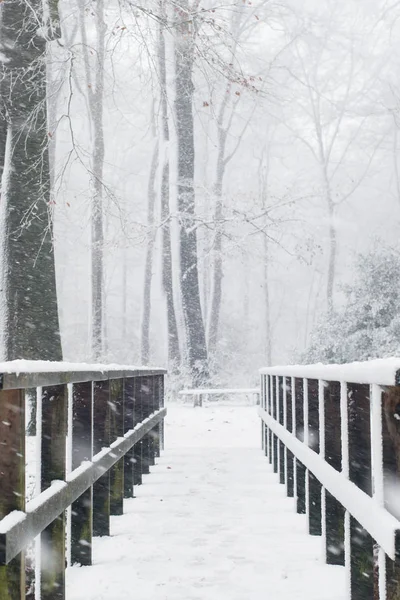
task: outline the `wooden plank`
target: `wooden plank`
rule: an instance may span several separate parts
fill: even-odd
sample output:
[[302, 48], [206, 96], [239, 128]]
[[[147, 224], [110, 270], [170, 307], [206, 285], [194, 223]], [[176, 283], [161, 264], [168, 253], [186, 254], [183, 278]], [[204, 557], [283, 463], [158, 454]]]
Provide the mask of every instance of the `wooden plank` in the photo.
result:
[[[110, 444], [110, 381], [97, 381], [93, 383], [93, 454], [95, 455]], [[93, 535], [98, 536], [110, 536], [110, 473], [108, 470], [93, 486]]]
[[[32, 372], [15, 372], [15, 365], [10, 362], [10, 372], [0, 372], [0, 389], [4, 390], [17, 389], [23, 389], [59, 385], [71, 383], [80, 383], [96, 381], [106, 381], [110, 379], [117, 379], [131, 377], [161, 375], [166, 373], [166, 369], [148, 369], [144, 368], [138, 369], [113, 369], [108, 365], [104, 365], [104, 369], [98, 370], [94, 369], [84, 370], [77, 370], [76, 366], [71, 366], [71, 370], [68, 370], [68, 363], [54, 363], [54, 371], [38, 371], [38, 365], [42, 364], [44, 369], [47, 367], [46, 362], [38, 361], [29, 361], [27, 364], [27, 369], [32, 365]], [[7, 363], [0, 363], [0, 368], [4, 368]], [[92, 365], [96, 368], [100, 365]]]
[[[66, 446], [67, 424], [67, 385], [58, 386], [46, 387], [42, 389], [42, 414], [41, 437], [41, 491], [48, 489], [54, 480], [66, 480]], [[65, 600], [65, 513], [64, 511], [41, 533], [41, 600]]]
[[[117, 438], [124, 436], [124, 414], [123, 409], [124, 383], [124, 379], [110, 380], [110, 443], [114, 442]], [[110, 515], [123, 515], [124, 481], [124, 459], [122, 459], [114, 465], [110, 471]]]
[[[72, 470], [78, 468], [82, 462], [92, 460], [92, 424], [93, 416], [92, 393], [92, 382], [73, 384], [72, 401], [73, 420], [72, 425]], [[71, 564], [92, 565], [92, 536], [93, 532], [92, 521], [92, 488], [88, 487], [77, 500], [72, 503], [71, 510]]]
[[[22, 390], [13, 390], [11, 391], [0, 391], [0, 520], [13, 511], [25, 511], [25, 398]], [[21, 600], [25, 598], [25, 561], [22, 553], [17, 556], [6, 565], [6, 540], [4, 535], [0, 535], [0, 600]]]

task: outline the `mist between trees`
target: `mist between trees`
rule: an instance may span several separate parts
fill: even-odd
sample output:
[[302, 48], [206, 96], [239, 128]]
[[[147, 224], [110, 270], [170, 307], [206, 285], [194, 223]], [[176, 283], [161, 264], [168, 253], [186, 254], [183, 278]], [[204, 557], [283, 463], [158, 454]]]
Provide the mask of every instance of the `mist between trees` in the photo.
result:
[[379, 343], [373, 319], [369, 320], [370, 333], [348, 351], [323, 345], [340, 320], [356, 333], [363, 327], [354, 311], [354, 296], [374, 311], [385, 295], [393, 299], [393, 319], [398, 309], [397, 296], [389, 295], [396, 280], [385, 275], [366, 284], [365, 272], [396, 271], [399, 248], [397, 231], [400, 215], [399, 134], [400, 81], [399, 77], [400, 3], [386, 1], [328, 0], [234, 0], [228, 4], [202, 0], [96, 0], [30, 0], [4, 0], [0, 5], [1, 112], [0, 135], [2, 246], [1, 328], [4, 358], [60, 359], [168, 365], [180, 384], [247, 384], [260, 365], [303, 359], [340, 361], [397, 352], [397, 325], [391, 323], [391, 344]]

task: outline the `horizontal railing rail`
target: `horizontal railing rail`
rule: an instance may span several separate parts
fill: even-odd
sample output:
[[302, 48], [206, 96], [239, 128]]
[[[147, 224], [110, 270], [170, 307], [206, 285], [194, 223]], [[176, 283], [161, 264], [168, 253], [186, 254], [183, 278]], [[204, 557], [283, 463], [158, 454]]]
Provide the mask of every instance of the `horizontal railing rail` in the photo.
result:
[[203, 406], [203, 397], [208, 398], [208, 396], [215, 396], [238, 395], [253, 396], [256, 398], [256, 402], [258, 403], [260, 390], [257, 388], [195, 388], [191, 389], [183, 389], [177, 394], [181, 397], [185, 397], [189, 396], [194, 398], [194, 406]]
[[[36, 599], [65, 599], [65, 560], [70, 564], [90, 565], [92, 561], [92, 535], [110, 535], [110, 515], [122, 514], [124, 498], [134, 497], [134, 485], [142, 484], [142, 475], [149, 472], [164, 443], [164, 370], [122, 367], [117, 365], [83, 365], [20, 361], [0, 364], [0, 595], [5, 600], [25, 598], [24, 550], [40, 534], [42, 565], [36, 564]], [[40, 493], [26, 503], [25, 480], [26, 476], [25, 427], [25, 392], [30, 392], [36, 387], [37, 405], [37, 469]], [[70, 556], [66, 556], [66, 539], [69, 543]]]
[[261, 405], [259, 411], [262, 423], [262, 445], [281, 483], [286, 486], [287, 496], [295, 498], [297, 512], [307, 516], [309, 534], [323, 537], [326, 563], [346, 567], [347, 597], [352, 600], [397, 600], [400, 581], [400, 500], [400, 358], [342, 365], [310, 365], [265, 368], [261, 370]]

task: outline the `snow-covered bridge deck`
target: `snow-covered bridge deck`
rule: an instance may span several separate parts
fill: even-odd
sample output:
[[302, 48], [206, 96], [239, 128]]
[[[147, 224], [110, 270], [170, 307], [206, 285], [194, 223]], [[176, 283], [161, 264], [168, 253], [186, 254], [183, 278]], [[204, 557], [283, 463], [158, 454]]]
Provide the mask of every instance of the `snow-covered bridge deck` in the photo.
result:
[[282, 600], [345, 600], [345, 576], [343, 567], [326, 566], [322, 557], [321, 539], [307, 535], [305, 517], [296, 514], [293, 500], [288, 498], [260, 448], [260, 421], [255, 407], [209, 406], [197, 409], [169, 405], [166, 426], [166, 449], [149, 476], [144, 476], [144, 485], [136, 488], [136, 499], [125, 500], [125, 515], [111, 518], [111, 537], [94, 539], [93, 567], [70, 567], [67, 574], [67, 600], [121, 600], [131, 598], [142, 600]]

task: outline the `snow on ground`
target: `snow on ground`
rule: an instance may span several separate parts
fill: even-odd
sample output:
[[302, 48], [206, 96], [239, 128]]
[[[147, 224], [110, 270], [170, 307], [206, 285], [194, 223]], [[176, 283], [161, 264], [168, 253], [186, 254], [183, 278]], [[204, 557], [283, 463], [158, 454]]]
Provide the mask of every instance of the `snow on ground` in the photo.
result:
[[110, 538], [94, 539], [94, 565], [90, 567], [72, 567], [67, 570], [67, 596], [69, 600], [121, 600], [131, 598], [142, 600], [287, 600], [345, 600], [344, 568], [326, 566], [321, 559], [321, 539], [306, 535], [305, 517], [295, 514], [293, 501], [287, 498], [260, 449], [260, 425], [256, 407], [215, 406], [211, 404], [201, 408], [170, 405], [166, 426], [166, 449], [150, 475], [144, 477], [144, 485], [136, 487], [137, 498], [125, 501], [125, 515], [112, 518]]

